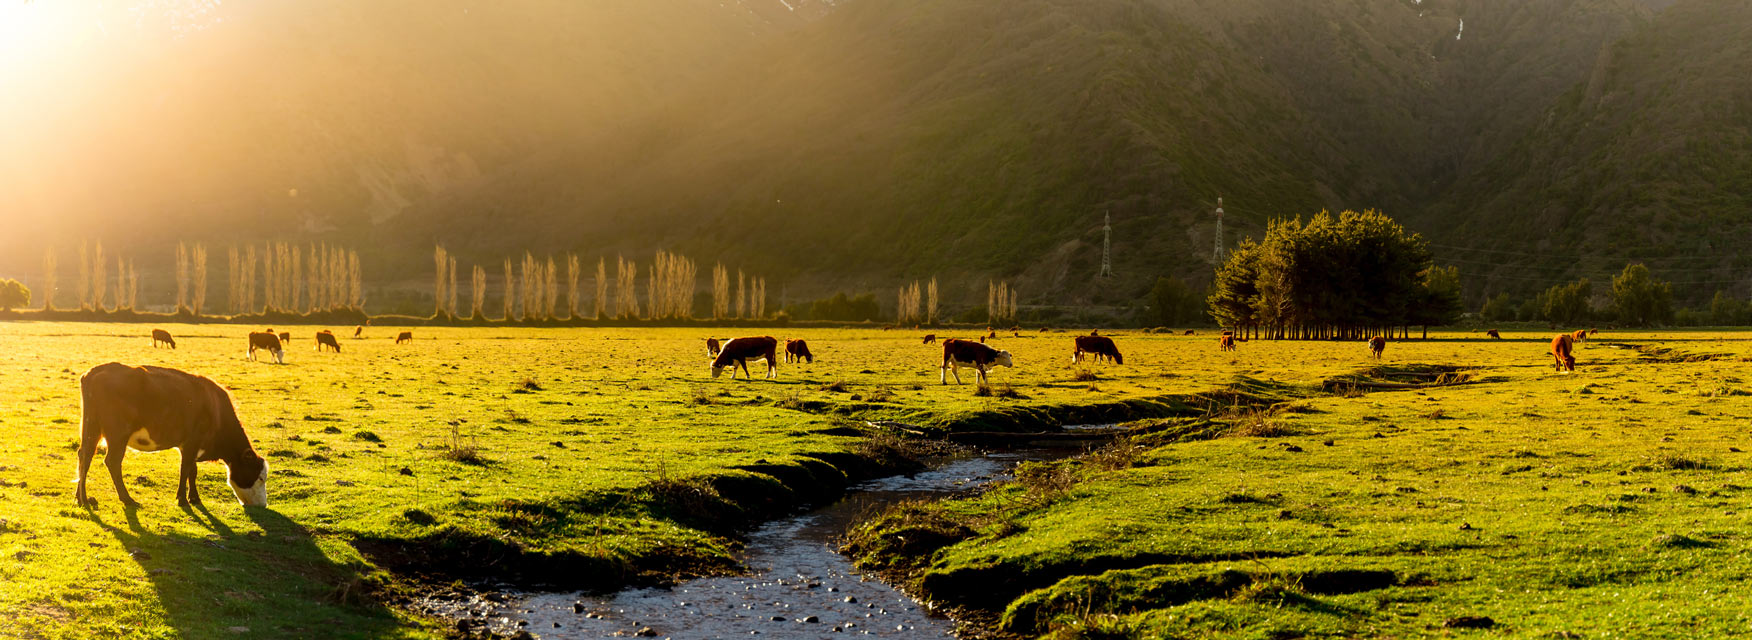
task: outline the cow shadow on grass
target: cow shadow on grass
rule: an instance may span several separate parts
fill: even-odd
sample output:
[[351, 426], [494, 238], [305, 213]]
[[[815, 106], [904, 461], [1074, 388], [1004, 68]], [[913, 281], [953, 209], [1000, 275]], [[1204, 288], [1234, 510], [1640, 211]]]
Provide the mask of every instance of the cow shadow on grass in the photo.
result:
[[[242, 508], [229, 501], [215, 513], [202, 506], [183, 507], [181, 515], [169, 515], [169, 508], [156, 505], [123, 509], [124, 527], [109, 523], [95, 510], [90, 517], [119, 541], [155, 590], [164, 623], [173, 628], [178, 637], [351, 638], [395, 636], [404, 625], [386, 605], [360, 596], [368, 567], [358, 560], [334, 560], [303, 525], [269, 508]], [[208, 532], [201, 535], [178, 523], [191, 521]], [[336, 555], [346, 558], [354, 555], [336, 542]]]

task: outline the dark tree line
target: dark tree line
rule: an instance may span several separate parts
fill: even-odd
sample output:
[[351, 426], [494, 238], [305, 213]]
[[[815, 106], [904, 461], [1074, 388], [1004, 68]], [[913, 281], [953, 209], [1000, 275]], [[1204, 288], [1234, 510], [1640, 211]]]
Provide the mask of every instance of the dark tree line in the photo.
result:
[[1222, 326], [1247, 336], [1276, 339], [1358, 339], [1373, 335], [1409, 335], [1410, 326], [1448, 325], [1459, 318], [1461, 303], [1457, 269], [1434, 267], [1426, 241], [1380, 212], [1344, 212], [1336, 216], [1323, 212], [1304, 222], [1300, 219], [1272, 221], [1262, 241], [1245, 240], [1218, 270], [1209, 301], [1211, 314]]

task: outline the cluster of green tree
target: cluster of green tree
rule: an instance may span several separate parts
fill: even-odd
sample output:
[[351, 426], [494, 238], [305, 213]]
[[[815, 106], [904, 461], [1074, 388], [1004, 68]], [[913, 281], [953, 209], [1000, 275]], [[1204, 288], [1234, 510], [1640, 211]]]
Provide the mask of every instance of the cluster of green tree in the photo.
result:
[[1159, 327], [1176, 327], [1208, 324], [1210, 320], [1206, 301], [1211, 292], [1197, 290], [1177, 278], [1171, 277], [1159, 277], [1145, 302], [1147, 309], [1144, 316]]
[[851, 322], [878, 321], [882, 319], [881, 308], [874, 293], [861, 294], [854, 297], [841, 292], [831, 297], [787, 306], [784, 310], [788, 318], [796, 320]]
[[1271, 222], [1263, 241], [1245, 240], [1218, 270], [1209, 301], [1212, 316], [1224, 327], [1261, 337], [1280, 339], [1356, 338], [1392, 332], [1396, 328], [1450, 324], [1459, 318], [1461, 306], [1457, 268], [1435, 268], [1426, 242], [1382, 213], [1345, 211], [1336, 217], [1323, 211], [1305, 223], [1299, 218]]
[[[1609, 303], [1595, 305], [1593, 284], [1587, 279], [1556, 285], [1527, 300], [1517, 303], [1506, 293], [1489, 298], [1480, 310], [1480, 317], [1489, 322], [1520, 321], [1541, 321], [1564, 325], [1575, 325], [1592, 321], [1611, 321], [1627, 326], [1644, 327], [1674, 323], [1675, 317], [1671, 284], [1654, 278], [1646, 266], [1639, 263], [1627, 265], [1620, 275], [1613, 277]], [[1718, 306], [1724, 320], [1735, 320], [1741, 318], [1732, 298], [1718, 292], [1716, 302], [1712, 304], [1711, 317], [1715, 316]]]
[[22, 308], [28, 306], [32, 298], [30, 290], [17, 280], [7, 279], [0, 279], [0, 311], [9, 311], [16, 308]]

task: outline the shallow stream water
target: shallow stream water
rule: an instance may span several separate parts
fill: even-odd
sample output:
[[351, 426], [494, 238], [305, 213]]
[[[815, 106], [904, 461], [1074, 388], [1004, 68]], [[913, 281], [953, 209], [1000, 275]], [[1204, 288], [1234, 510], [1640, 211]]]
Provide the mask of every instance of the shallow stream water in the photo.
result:
[[690, 580], [668, 588], [637, 589], [604, 596], [575, 593], [520, 594], [498, 602], [450, 603], [459, 610], [485, 611], [488, 628], [507, 635], [523, 630], [543, 639], [638, 637], [709, 639], [755, 636], [806, 638], [846, 635], [892, 638], [953, 638], [955, 623], [858, 568], [834, 550], [834, 541], [859, 519], [887, 505], [907, 499], [947, 496], [1008, 477], [1016, 462], [1055, 458], [1075, 452], [1070, 450], [1029, 450], [1017, 452], [998, 452], [946, 461], [924, 472], [867, 481], [851, 488], [844, 499], [824, 508], [764, 525], [749, 534], [744, 559], [749, 575]]

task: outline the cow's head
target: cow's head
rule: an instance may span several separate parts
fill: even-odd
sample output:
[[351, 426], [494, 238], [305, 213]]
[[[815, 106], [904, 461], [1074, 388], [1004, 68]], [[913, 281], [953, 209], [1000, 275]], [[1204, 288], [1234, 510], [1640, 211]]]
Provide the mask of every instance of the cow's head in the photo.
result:
[[1123, 357], [1116, 349], [1112, 355], [1114, 359], [1115, 364], [1119, 365], [1123, 365]]
[[992, 363], [993, 366], [1013, 367], [1013, 359], [1011, 353], [1006, 350], [1000, 350], [994, 357]]
[[228, 464], [228, 481], [236, 497], [243, 506], [265, 507], [267, 502], [267, 494], [265, 488], [265, 481], [268, 470], [267, 461], [252, 454], [236, 462]]

